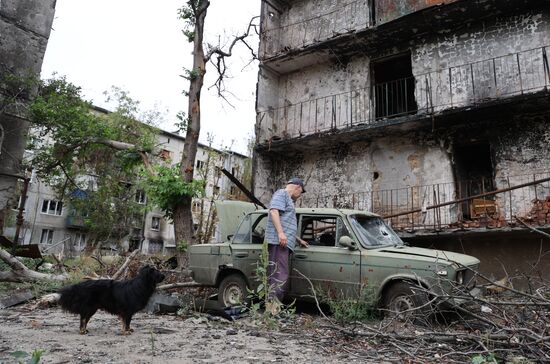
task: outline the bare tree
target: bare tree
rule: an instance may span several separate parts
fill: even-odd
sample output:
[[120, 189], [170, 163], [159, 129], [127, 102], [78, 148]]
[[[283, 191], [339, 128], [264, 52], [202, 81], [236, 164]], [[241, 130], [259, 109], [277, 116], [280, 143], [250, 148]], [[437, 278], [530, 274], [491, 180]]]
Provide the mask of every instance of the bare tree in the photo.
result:
[[[207, 50], [205, 51], [203, 37], [206, 17], [210, 1], [206, 0], [189, 0], [185, 6], [180, 9], [180, 17], [186, 22], [187, 28], [184, 32], [188, 39], [193, 45], [193, 69], [187, 72], [186, 78], [190, 81], [188, 95], [188, 107], [186, 125], [186, 134], [181, 166], [181, 176], [185, 183], [191, 183], [193, 179], [194, 166], [197, 149], [201, 123], [201, 110], [200, 99], [206, 71], [206, 64], [211, 61], [219, 75], [215, 83], [219, 95], [223, 97], [223, 81], [227, 71], [225, 59], [232, 56], [234, 46], [239, 43], [244, 44], [252, 53], [253, 57], [257, 57], [246, 41], [252, 30], [257, 31], [253, 18], [248, 25], [247, 29], [242, 35], [236, 36], [225, 50], [220, 45], [216, 46], [207, 45]], [[184, 197], [176, 206], [174, 213], [175, 238], [177, 242], [185, 241], [189, 246], [197, 242], [194, 234], [192, 215], [192, 195]]]

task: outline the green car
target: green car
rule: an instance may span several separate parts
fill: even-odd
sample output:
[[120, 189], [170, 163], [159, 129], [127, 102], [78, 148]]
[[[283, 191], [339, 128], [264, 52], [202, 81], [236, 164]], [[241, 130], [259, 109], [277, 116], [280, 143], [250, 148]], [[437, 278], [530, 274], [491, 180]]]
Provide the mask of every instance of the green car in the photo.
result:
[[[363, 211], [331, 208], [297, 208], [298, 235], [310, 244], [308, 248], [297, 246], [290, 259], [290, 276], [288, 297], [312, 301], [312, 286], [316, 292], [349, 298], [358, 297], [365, 288], [372, 289], [378, 306], [391, 312], [401, 312], [424, 306], [432, 302], [431, 297], [449, 296], [457, 290], [467, 294], [475, 288], [475, 277], [480, 261], [475, 257], [452, 252], [407, 246], [380, 216]], [[234, 201], [224, 201], [217, 204], [221, 232], [227, 241], [222, 243], [195, 245], [190, 248], [189, 265], [193, 279], [199, 283], [219, 288], [218, 300], [223, 307], [237, 305], [246, 301], [249, 290], [254, 290], [260, 284], [256, 278], [256, 270], [262, 251], [268, 211], [255, 209], [253, 204]]]

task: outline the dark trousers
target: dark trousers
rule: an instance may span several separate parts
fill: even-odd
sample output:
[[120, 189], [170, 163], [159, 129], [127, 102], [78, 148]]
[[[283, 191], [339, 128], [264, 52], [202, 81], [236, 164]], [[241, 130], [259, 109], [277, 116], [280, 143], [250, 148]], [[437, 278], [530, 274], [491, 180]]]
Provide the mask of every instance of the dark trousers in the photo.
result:
[[268, 282], [270, 287], [268, 299], [272, 300], [276, 297], [281, 303], [288, 289], [289, 267], [289, 256], [290, 250], [286, 247], [282, 247], [279, 245], [268, 244], [269, 263], [268, 266]]

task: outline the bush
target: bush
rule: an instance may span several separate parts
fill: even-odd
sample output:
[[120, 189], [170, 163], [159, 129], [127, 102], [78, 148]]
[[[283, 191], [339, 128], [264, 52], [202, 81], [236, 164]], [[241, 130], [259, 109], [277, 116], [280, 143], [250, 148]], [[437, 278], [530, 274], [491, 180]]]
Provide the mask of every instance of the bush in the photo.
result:
[[325, 293], [321, 292], [319, 295], [323, 303], [327, 304], [336, 320], [342, 322], [367, 321], [378, 319], [380, 314], [377, 308], [376, 289], [377, 288], [361, 286], [360, 290], [357, 298], [345, 298], [343, 293], [335, 295], [330, 292]]

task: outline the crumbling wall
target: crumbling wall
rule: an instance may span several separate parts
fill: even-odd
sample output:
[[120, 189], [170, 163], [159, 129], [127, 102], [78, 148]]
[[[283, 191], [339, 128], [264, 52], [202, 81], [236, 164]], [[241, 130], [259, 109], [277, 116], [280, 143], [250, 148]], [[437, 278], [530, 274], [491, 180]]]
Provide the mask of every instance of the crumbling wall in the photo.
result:
[[[550, 177], [550, 130], [547, 125], [550, 121], [548, 116], [532, 118], [519, 116], [512, 122], [503, 124], [498, 131], [498, 137], [494, 140], [495, 160], [495, 178], [496, 188], [500, 189], [518, 185]], [[540, 184], [515, 190], [498, 196], [501, 212], [507, 219], [511, 219], [513, 215], [526, 218], [531, 211], [537, 200], [544, 201], [550, 194], [550, 181]]]
[[343, 34], [364, 29], [371, 24], [371, 11], [369, 5], [369, 0], [353, 0], [344, 2], [335, 0], [316, 0], [312, 1], [304, 0], [302, 1], [294, 1], [287, 6], [278, 3], [264, 5], [262, 13], [262, 39], [261, 56], [266, 57], [274, 56], [287, 50], [305, 47]]
[[278, 78], [270, 72], [264, 71], [260, 72], [257, 107], [258, 112], [257, 133], [257, 141], [269, 140], [273, 137], [279, 138], [294, 137], [331, 129], [344, 127], [354, 121], [365, 119], [365, 113], [368, 108], [370, 76], [369, 59], [363, 55], [345, 60], [339, 59], [334, 63], [317, 65], [305, 68], [299, 71], [283, 75]]
[[391, 0], [375, 0], [376, 16], [376, 24], [382, 24], [414, 12], [427, 8], [431, 6], [451, 3], [458, 0], [403, 0], [399, 1]]
[[411, 49], [413, 73], [417, 81], [416, 96], [419, 109], [428, 111], [433, 104], [435, 111], [455, 107], [466, 106], [476, 102], [543, 90], [548, 83], [545, 75], [543, 59], [543, 47], [550, 46], [550, 12], [526, 12], [465, 27], [460, 31], [440, 34], [434, 37], [419, 39]]
[[[394, 137], [339, 145], [327, 150], [308, 153], [295, 152], [286, 156], [277, 156], [256, 158], [257, 166], [255, 185], [255, 194], [267, 203], [275, 190], [284, 186], [286, 180], [293, 176], [301, 176], [306, 182], [306, 193], [299, 203], [306, 207], [319, 206], [357, 208], [370, 210], [379, 205], [388, 189], [405, 189], [412, 186], [448, 182], [452, 184], [452, 171], [449, 156], [437, 143], [426, 138], [422, 141], [409, 137]], [[401, 204], [406, 206], [410, 201], [401, 193]], [[431, 192], [425, 196], [416, 196], [417, 199], [422, 198], [432, 200]], [[451, 188], [447, 197], [452, 198], [453, 189]], [[416, 140], [419, 144], [413, 144], [412, 140]], [[399, 200], [393, 201], [398, 206]]]

